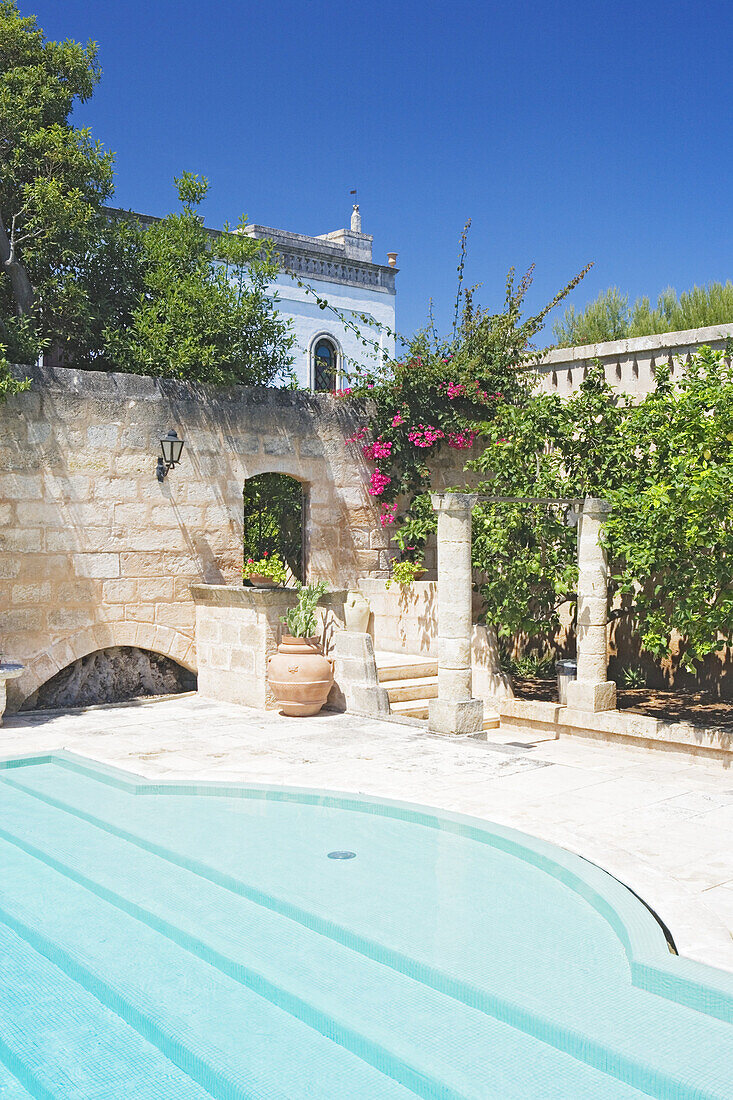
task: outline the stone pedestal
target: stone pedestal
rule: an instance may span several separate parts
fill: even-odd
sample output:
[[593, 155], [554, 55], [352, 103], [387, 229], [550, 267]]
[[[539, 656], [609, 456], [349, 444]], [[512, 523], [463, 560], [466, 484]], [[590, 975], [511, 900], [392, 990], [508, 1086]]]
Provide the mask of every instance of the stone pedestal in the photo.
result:
[[6, 685], [8, 680], [18, 678], [24, 670], [24, 665], [10, 662], [0, 663], [0, 727], [2, 724], [2, 718], [5, 710], [7, 698], [7, 690]]
[[483, 702], [472, 698], [471, 642], [472, 624], [471, 511], [478, 498], [472, 494], [439, 493], [431, 496], [433, 507], [438, 514], [437, 551], [438, 559], [438, 699], [431, 701], [429, 708], [429, 728], [436, 733], [474, 733], [481, 730], [483, 722]]
[[[190, 591], [196, 606], [196, 643], [198, 666], [198, 691], [204, 696], [261, 709], [274, 709], [277, 704], [269, 688], [267, 677], [267, 659], [275, 653], [283, 630], [282, 618], [288, 609], [297, 603], [297, 592], [293, 589], [258, 589], [227, 585], [193, 584]], [[334, 621], [343, 624], [344, 591], [328, 593], [321, 604], [326, 618], [326, 647], [327, 651]]]
[[388, 692], [379, 682], [377, 668], [372, 639], [368, 633], [349, 631], [339, 631], [334, 634], [333, 653], [334, 657], [335, 695], [333, 701], [329, 696], [329, 704], [339, 705], [338, 692], [342, 699], [341, 708], [353, 713], [375, 717], [386, 717], [391, 713]]
[[610, 505], [601, 499], [585, 498], [578, 520], [578, 563], [579, 569], [577, 623], [577, 679], [567, 685], [567, 706], [572, 709], [597, 712], [616, 709], [616, 684], [607, 679], [608, 651], [607, 646], [608, 590], [608, 570], [606, 554], [600, 539], [603, 524], [610, 511]]

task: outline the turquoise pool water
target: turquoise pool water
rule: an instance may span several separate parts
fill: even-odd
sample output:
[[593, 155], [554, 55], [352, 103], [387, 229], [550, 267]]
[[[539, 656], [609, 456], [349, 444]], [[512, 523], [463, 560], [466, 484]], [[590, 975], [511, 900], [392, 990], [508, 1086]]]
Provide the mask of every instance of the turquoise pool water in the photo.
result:
[[[278, 788], [146, 783], [66, 754], [0, 763], [0, 1092], [1, 1100], [116, 1100], [218, 1097], [236, 1100], [387, 1100], [417, 1096], [444, 1100], [599, 1100], [648, 1096], [692, 1100], [733, 1099], [733, 982], [731, 976], [671, 955], [659, 925], [635, 897], [594, 866], [533, 838], [485, 823], [399, 804]], [[329, 852], [354, 851], [353, 859], [328, 859]]]

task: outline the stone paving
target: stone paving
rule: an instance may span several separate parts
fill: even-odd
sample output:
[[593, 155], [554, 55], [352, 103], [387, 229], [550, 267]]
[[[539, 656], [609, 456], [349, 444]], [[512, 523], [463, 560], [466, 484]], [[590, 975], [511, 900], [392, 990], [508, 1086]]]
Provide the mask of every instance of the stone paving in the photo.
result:
[[470, 737], [442, 737], [429, 734], [424, 727], [327, 713], [303, 720], [189, 696], [144, 703], [9, 717], [0, 731], [0, 756], [64, 749], [156, 779], [193, 778], [307, 786], [401, 799], [469, 814], [508, 825], [575, 851], [617, 876], [654, 908], [670, 929], [681, 954], [733, 971], [733, 776], [725, 764], [664, 752], [573, 739], [541, 740], [491, 730], [487, 742]]

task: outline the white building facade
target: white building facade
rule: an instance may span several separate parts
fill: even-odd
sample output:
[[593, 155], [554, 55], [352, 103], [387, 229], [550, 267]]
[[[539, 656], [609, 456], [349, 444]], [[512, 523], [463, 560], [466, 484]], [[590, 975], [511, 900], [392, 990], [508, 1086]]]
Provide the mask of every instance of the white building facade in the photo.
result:
[[[259, 225], [248, 225], [244, 231], [254, 238], [272, 240], [283, 269], [273, 285], [273, 292], [277, 293], [279, 313], [291, 321], [296, 340], [294, 370], [299, 387], [316, 390], [332, 390], [345, 388], [356, 365], [367, 368], [376, 366], [383, 356], [394, 357], [395, 301], [396, 252], [388, 254], [388, 264], [382, 265], [372, 262], [373, 236], [362, 233], [359, 207], [354, 204], [350, 228], [312, 237]], [[351, 321], [369, 344], [365, 348], [359, 335], [347, 326]], [[321, 309], [315, 297], [327, 301], [331, 308]]]

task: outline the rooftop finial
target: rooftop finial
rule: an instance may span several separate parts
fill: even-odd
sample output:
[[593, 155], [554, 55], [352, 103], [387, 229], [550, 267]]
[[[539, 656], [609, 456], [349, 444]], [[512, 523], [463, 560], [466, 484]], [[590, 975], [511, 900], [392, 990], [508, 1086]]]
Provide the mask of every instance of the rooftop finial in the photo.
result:
[[362, 233], [361, 218], [358, 201], [357, 200], [357, 192], [355, 189], [350, 191], [350, 195], [354, 196], [354, 200], [351, 218], [351, 223], [350, 227], [352, 232], [358, 233]]

